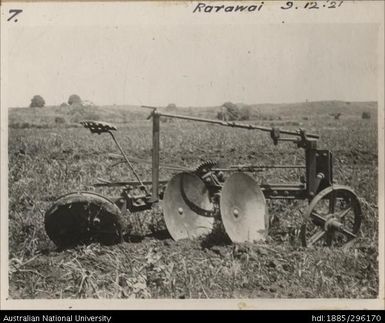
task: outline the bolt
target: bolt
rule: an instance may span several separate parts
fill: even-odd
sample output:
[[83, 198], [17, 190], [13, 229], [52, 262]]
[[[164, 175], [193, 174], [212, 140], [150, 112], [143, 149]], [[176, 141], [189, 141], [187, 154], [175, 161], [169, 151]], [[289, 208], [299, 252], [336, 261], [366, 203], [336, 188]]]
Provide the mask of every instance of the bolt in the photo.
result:
[[179, 207], [181, 208], [178, 208], [178, 212], [181, 216], [183, 213], [183, 208]]
[[233, 211], [233, 215], [237, 218], [239, 216], [239, 212], [238, 209], [234, 209]]

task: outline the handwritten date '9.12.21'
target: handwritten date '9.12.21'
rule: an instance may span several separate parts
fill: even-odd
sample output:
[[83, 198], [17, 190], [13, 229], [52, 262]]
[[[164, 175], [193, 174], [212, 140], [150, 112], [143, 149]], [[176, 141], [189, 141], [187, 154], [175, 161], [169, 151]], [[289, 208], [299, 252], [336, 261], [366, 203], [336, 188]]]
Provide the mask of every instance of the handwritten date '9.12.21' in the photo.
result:
[[287, 10], [288, 9], [301, 9], [299, 8], [308, 9], [320, 9], [324, 8], [333, 9], [340, 7], [343, 3], [345, 1], [323, 1], [303, 2], [299, 2], [287, 1], [282, 7], [281, 5], [281, 9]]

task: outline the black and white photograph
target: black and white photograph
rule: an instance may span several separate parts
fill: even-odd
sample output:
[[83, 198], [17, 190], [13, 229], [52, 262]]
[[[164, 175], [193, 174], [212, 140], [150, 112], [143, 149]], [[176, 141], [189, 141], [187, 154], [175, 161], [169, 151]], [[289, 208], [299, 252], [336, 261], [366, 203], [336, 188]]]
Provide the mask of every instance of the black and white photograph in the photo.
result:
[[1, 4], [1, 308], [46, 309], [82, 308], [111, 309], [165, 308], [214, 309], [384, 309], [384, 1], [333, 1], [324, 1], [90, 2], [6, 2]]

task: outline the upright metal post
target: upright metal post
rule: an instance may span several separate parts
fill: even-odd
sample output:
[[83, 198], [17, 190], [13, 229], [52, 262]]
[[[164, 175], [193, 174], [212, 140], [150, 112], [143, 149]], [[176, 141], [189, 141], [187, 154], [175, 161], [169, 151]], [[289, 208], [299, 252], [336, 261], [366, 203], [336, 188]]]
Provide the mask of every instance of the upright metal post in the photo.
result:
[[308, 140], [307, 147], [305, 148], [306, 170], [306, 182], [307, 188], [306, 186], [307, 191], [308, 199], [312, 200], [316, 193], [317, 189], [317, 165], [316, 161], [317, 149], [317, 144], [316, 140]]
[[158, 201], [159, 197], [159, 165], [160, 143], [160, 117], [157, 111], [153, 111], [153, 123], [152, 146], [152, 202]]

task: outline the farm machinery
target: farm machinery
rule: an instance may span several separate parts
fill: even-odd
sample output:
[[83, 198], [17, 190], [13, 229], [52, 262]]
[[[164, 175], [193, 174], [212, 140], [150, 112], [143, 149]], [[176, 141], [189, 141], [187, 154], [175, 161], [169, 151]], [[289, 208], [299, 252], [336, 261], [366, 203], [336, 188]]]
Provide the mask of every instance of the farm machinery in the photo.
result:
[[[50, 238], [60, 249], [83, 243], [96, 242], [109, 245], [121, 242], [123, 238], [122, 217], [153, 208], [155, 204], [160, 203], [168, 232], [174, 240], [193, 239], [208, 235], [212, 232], [215, 218], [221, 220], [225, 231], [232, 242], [252, 242], [266, 239], [269, 229], [269, 214], [266, 200], [302, 200], [308, 203], [300, 221], [298, 238], [303, 246], [325, 245], [330, 246], [340, 246], [356, 238], [359, 233], [362, 217], [361, 205], [359, 199], [352, 189], [346, 186], [334, 184], [333, 176], [332, 153], [328, 150], [321, 150], [317, 148], [318, 135], [309, 133], [302, 129], [294, 131], [237, 122], [207, 119], [161, 112], [157, 108], [147, 107], [153, 109], [148, 119], [152, 119], [152, 179], [146, 182], [141, 179], [132, 163], [132, 158], [126, 155], [115, 135], [117, 128], [104, 122], [94, 121], [82, 121], [82, 125], [93, 134], [109, 134], [119, 150], [121, 159], [126, 163], [136, 180], [124, 182], [106, 182], [94, 184], [98, 187], [122, 187], [119, 197], [108, 197], [92, 192], [75, 192], [59, 197], [47, 211], [45, 215], [45, 229]], [[292, 143], [304, 151], [304, 165], [231, 165], [227, 167], [220, 167], [213, 161], [204, 162], [195, 169], [171, 165], [160, 164], [160, 118], [172, 118], [252, 131], [260, 131], [269, 133], [274, 145], [284, 142]], [[265, 169], [302, 169], [305, 175], [297, 183], [259, 184], [251, 174]], [[171, 169], [177, 173], [168, 180], [159, 180], [160, 168]]]

